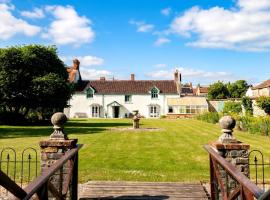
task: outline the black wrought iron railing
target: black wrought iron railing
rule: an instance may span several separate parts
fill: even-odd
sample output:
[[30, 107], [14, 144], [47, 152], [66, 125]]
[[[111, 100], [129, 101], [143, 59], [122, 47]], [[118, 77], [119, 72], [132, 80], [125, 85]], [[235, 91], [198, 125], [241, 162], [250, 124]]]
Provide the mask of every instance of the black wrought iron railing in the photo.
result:
[[[76, 200], [78, 199], [78, 152], [82, 145], [77, 145], [77, 147], [72, 149], [68, 151], [58, 160], [55, 163], [45, 170], [36, 178], [32, 181], [25, 187], [23, 188], [16, 184], [14, 180], [1, 170], [0, 171], [0, 185], [6, 189], [18, 199], [26, 200], [31, 199], [35, 194], [37, 199], [42, 200], [49, 200], [49, 194], [56, 199], [65, 199], [68, 195], [69, 199]], [[60, 190], [53, 185], [51, 181], [52, 177], [61, 171], [66, 164], [69, 170], [62, 180], [61, 186]]]

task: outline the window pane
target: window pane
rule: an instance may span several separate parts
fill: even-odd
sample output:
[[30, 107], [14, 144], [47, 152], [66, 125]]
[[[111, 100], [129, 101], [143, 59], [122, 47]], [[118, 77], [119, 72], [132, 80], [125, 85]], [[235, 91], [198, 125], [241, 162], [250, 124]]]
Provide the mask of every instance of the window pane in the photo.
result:
[[86, 94], [87, 98], [93, 98], [93, 93], [92, 89], [89, 88], [89, 90], [88, 88]]
[[182, 114], [186, 114], [186, 107], [184, 106], [180, 106], [179, 113]]
[[155, 88], [154, 87], [151, 91], [151, 98], [158, 98], [158, 90]]

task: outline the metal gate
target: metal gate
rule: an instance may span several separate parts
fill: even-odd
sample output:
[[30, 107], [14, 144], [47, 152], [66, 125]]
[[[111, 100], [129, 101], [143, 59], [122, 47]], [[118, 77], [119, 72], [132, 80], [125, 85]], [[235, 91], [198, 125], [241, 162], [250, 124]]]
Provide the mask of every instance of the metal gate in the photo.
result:
[[37, 151], [35, 148], [29, 147], [28, 147], [24, 149], [18, 153], [14, 148], [10, 147], [6, 147], [1, 149], [0, 154], [0, 170], [1, 170], [7, 174], [11, 179], [22, 187], [24, 183], [25, 184], [28, 183], [32, 180], [38, 176], [38, 170], [39, 168], [38, 163], [39, 163]]

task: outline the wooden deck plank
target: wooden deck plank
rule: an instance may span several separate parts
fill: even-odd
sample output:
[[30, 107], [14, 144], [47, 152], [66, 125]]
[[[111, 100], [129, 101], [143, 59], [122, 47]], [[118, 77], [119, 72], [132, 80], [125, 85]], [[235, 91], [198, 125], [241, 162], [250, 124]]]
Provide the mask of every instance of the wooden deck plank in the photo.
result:
[[113, 182], [107, 181], [92, 181], [84, 184], [83, 188], [79, 195], [80, 200], [99, 200], [107, 199], [105, 200], [116, 199], [124, 199], [137, 200], [135, 199], [145, 200], [154, 199], [152, 200], [179, 199], [186, 199], [190, 200], [195, 199], [208, 199], [207, 195], [204, 190], [203, 186], [201, 184], [187, 183], [176, 183], [170, 182], [166, 183], [146, 182], [127, 182], [117, 181]]

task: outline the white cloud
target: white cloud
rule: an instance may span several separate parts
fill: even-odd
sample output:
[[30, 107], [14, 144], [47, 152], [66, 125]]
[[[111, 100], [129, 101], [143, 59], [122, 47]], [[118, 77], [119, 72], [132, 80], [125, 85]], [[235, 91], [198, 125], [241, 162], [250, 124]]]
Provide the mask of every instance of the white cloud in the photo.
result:
[[41, 28], [37, 26], [29, 24], [28, 22], [16, 17], [12, 14], [12, 10], [16, 9], [15, 8], [13, 5], [9, 5], [4, 3], [0, 3], [0, 40], [6, 40], [12, 37], [17, 34], [22, 34], [28, 36], [33, 36], [40, 32], [41, 30]]
[[237, 50], [254, 51], [262, 51], [270, 49], [270, 0], [238, 0], [235, 7], [231, 9], [227, 9], [220, 7], [213, 7], [209, 9], [202, 9], [198, 7], [194, 7], [188, 10], [182, 15], [175, 18], [171, 25], [171, 31], [177, 34], [188, 38], [193, 41], [189, 42], [187, 45], [204, 48], [221, 48]]
[[83, 80], [99, 79], [100, 77], [104, 77], [108, 78], [112, 76], [113, 74], [112, 72], [105, 70], [98, 70], [94, 69], [90, 69], [88, 70], [81, 70], [81, 73], [80, 71]]
[[129, 22], [131, 25], [135, 25], [137, 28], [137, 32], [149, 32], [153, 30], [154, 29], [154, 25], [150, 24], [146, 24], [145, 22], [141, 21], [130, 20]]
[[155, 67], [158, 68], [166, 68], [167, 66], [167, 64], [161, 63], [160, 64], [156, 64]]
[[170, 43], [172, 41], [170, 39], [163, 37], [161, 37], [157, 39], [154, 44], [157, 46], [159, 46], [163, 45], [167, 43]]
[[[226, 72], [219, 71], [217, 72], [213, 72], [195, 69], [190, 68], [186, 68], [180, 67], [181, 68], [177, 68], [181, 73], [184, 80], [184, 81], [189, 82], [189, 81], [208, 83], [214, 81], [220, 80], [223, 81], [229, 81], [237, 79], [235, 77], [235, 76], [230, 73]], [[173, 79], [173, 74], [175, 70], [176, 69], [172, 69], [168, 70], [159, 70], [150, 72], [146, 74], [148, 77], [156, 79]]]
[[89, 55], [85, 56], [80, 56], [76, 57], [80, 62], [82, 66], [87, 67], [95, 66], [99, 66], [104, 64], [104, 60], [101, 58]]
[[79, 46], [84, 43], [89, 43], [93, 41], [94, 37], [94, 32], [91, 27], [91, 20], [83, 16], [79, 16], [78, 14], [72, 6], [63, 6], [57, 5], [59, 6], [48, 6], [45, 8], [47, 12], [51, 13], [55, 19], [53, 21], [50, 25], [47, 32], [42, 35], [43, 39], [44, 38], [50, 39], [57, 44], [63, 45], [70, 44], [77, 46]]
[[39, 8], [34, 8], [33, 11], [21, 11], [20, 14], [25, 17], [33, 19], [40, 19], [45, 17], [43, 10]]
[[165, 8], [161, 10], [161, 14], [165, 16], [169, 16], [170, 15], [172, 10], [170, 9], [172, 8], [167, 7], [169, 8]]
[[241, 8], [245, 10], [253, 11], [256, 10], [266, 10], [270, 8], [270, 1], [268, 0], [258, 0], [260, 1], [256, 0], [238, 0], [237, 5]]
[[[104, 59], [102, 58], [90, 55], [85, 55], [87, 56], [62, 56], [60, 57], [63, 62], [67, 63], [72, 63], [72, 61], [75, 57], [76, 58], [80, 61], [80, 64], [81, 68], [86, 69], [90, 67], [96, 66], [100, 66], [104, 64]], [[70, 65], [72, 64], [68, 64]]]

